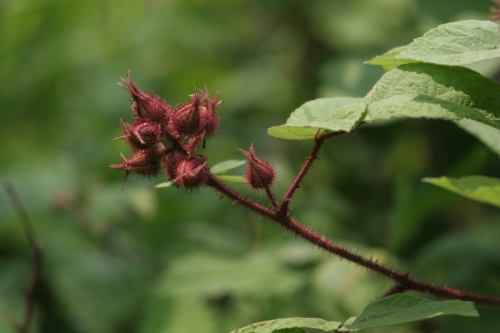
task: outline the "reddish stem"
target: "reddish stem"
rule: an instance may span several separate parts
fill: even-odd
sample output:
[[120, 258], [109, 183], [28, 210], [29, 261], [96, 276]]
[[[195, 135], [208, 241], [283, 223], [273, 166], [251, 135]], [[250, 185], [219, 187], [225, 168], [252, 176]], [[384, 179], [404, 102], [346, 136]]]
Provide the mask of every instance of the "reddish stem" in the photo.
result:
[[275, 211], [277, 211], [279, 210], [279, 206], [269, 186], [268, 186], [264, 188], [267, 196]]
[[292, 197], [295, 192], [299, 187], [301, 182], [307, 173], [309, 169], [312, 165], [313, 161], [318, 158], [317, 155], [319, 151], [325, 140], [334, 137], [344, 134], [346, 132], [338, 132], [330, 133], [319, 137], [319, 130], [315, 140], [315, 145], [311, 153], [307, 159], [305, 163], [283, 198], [280, 205], [280, 215], [285, 216], [288, 214], [290, 202]]
[[467, 293], [445, 287], [441, 287], [425, 283], [421, 281], [408, 277], [408, 274], [399, 273], [362, 256], [353, 253], [335, 244], [328, 240], [323, 236], [313, 232], [291, 218], [280, 216], [276, 221], [286, 228], [292, 231], [301, 237], [318, 246], [347, 260], [357, 263], [357, 264], [386, 276], [397, 282], [408, 290], [413, 290], [434, 295], [440, 297], [470, 301], [487, 305], [500, 306], [500, 298]]
[[230, 188], [211, 174], [207, 181], [207, 185], [213, 188], [221, 193], [225, 195], [234, 201], [251, 210], [262, 216], [267, 218], [272, 219], [276, 216], [276, 213], [256, 203], [250, 199], [243, 196], [238, 193]]
[[289, 216], [289, 201], [313, 162], [316, 158], [319, 150], [326, 139], [342, 134], [343, 133], [330, 133], [332, 134], [316, 138], [313, 150], [302, 169], [288, 191], [281, 203], [279, 211], [274, 212], [264, 207], [241, 195], [224, 184], [212, 175], [207, 180], [207, 185], [222, 193], [234, 201], [264, 217], [269, 219], [292, 231], [298, 236], [323, 249], [340, 257], [381, 274], [397, 282], [397, 286], [394, 287], [385, 294], [390, 294], [412, 290], [433, 295], [439, 297], [475, 302], [481, 304], [493, 306], [500, 306], [500, 298], [467, 293], [445, 287], [441, 287], [429, 284], [409, 277], [409, 273], [403, 274], [379, 264], [370, 259], [365, 258], [333, 243], [325, 237], [310, 230]]
[[43, 250], [41, 244], [37, 241], [33, 226], [30, 220], [19, 196], [13, 185], [7, 182], [4, 186], [19, 216], [24, 227], [27, 238], [33, 251], [33, 259], [32, 268], [29, 277], [25, 296], [24, 313], [23, 323], [14, 326], [21, 333], [26, 333], [30, 330], [34, 309], [35, 292], [39, 279], [43, 261]]
[[34, 251], [33, 266], [28, 280], [26, 293], [25, 298], [25, 305], [24, 318], [23, 323], [19, 329], [19, 333], [27, 333], [30, 328], [33, 316], [35, 293], [36, 289], [39, 279], [42, 266], [43, 259], [42, 254], [42, 247], [39, 243], [35, 243], [33, 251]]
[[384, 298], [395, 294], [407, 292], [407, 288], [405, 286], [398, 284], [396, 284], [392, 287], [385, 293], [381, 296], [378, 298]]

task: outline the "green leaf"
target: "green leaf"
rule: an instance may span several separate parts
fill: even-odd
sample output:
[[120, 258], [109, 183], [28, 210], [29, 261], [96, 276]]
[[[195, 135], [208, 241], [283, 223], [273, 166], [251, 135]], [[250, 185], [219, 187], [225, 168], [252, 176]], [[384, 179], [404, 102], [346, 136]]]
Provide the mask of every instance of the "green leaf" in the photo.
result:
[[306, 282], [304, 278], [304, 273], [293, 269], [283, 264], [277, 264], [276, 256], [269, 255], [269, 251], [262, 251], [248, 256], [238, 257], [205, 253], [195, 253], [183, 256], [169, 264], [169, 268], [160, 279], [161, 283], [159, 287], [157, 295], [163, 297], [194, 295], [207, 298], [213, 298], [228, 294], [245, 297], [249, 295], [256, 297], [273, 295], [277, 297], [290, 294], [303, 287]]
[[175, 185], [176, 184], [172, 181], [166, 181], [168, 182], [161, 183], [153, 187], [158, 188], [165, 188], [170, 187]]
[[160, 299], [154, 298], [146, 306], [143, 319], [140, 324], [139, 333], [160, 333], [171, 332], [194, 333], [209, 333], [220, 332], [216, 328], [216, 319], [213, 315], [209, 304], [204, 300], [192, 295], [184, 295], [181, 297], [172, 297]]
[[293, 318], [279, 319], [261, 322], [250, 325], [231, 332], [232, 333], [254, 333], [301, 332], [299, 331], [288, 331], [288, 329], [307, 328], [321, 330], [328, 332], [340, 329], [343, 330], [356, 330], [366, 328], [373, 328], [415, 321], [445, 315], [478, 316], [472, 302], [466, 302], [455, 300], [438, 302], [424, 299], [409, 295], [397, 294], [374, 302], [368, 305], [358, 317], [351, 318], [342, 325], [340, 322], [329, 322], [322, 319], [314, 318]]
[[250, 325], [231, 332], [232, 333], [263, 333], [284, 332], [280, 330], [286, 329], [299, 328], [309, 328], [329, 332], [337, 329], [341, 326], [341, 322], [329, 322], [322, 319], [314, 318], [285, 318], [283, 319], [278, 319], [261, 322]]
[[293, 112], [288, 119], [285, 125], [272, 127], [267, 131], [271, 135], [280, 138], [292, 140], [301, 140], [314, 139], [319, 131], [319, 135], [342, 131], [348, 132], [357, 126], [366, 109], [366, 105], [362, 103], [360, 98], [338, 97], [333, 98], [323, 98], [307, 102]]
[[363, 63], [366, 64], [380, 66], [386, 71], [391, 70], [403, 64], [419, 62], [414, 60], [404, 59], [396, 59], [395, 57], [401, 53], [401, 52], [407, 48], [407, 46], [401, 46], [390, 50], [381, 56], [377, 56], [370, 60]]
[[416, 39], [397, 55], [395, 56], [395, 60], [408, 59], [430, 63], [453, 66], [462, 66], [481, 61], [500, 58], [500, 26], [493, 22], [489, 21], [467, 20], [440, 25], [440, 26], [429, 31], [422, 37]]
[[470, 199], [500, 207], [500, 179], [486, 177], [484, 176], [469, 176], [458, 179], [444, 177], [436, 178], [424, 178], [423, 181], [443, 188], [461, 195]]
[[[246, 178], [242, 176], [235, 176], [221, 175], [220, 172], [215, 174], [218, 179], [223, 181], [237, 183], [246, 183]], [[170, 187], [175, 186], [175, 182], [171, 181], [166, 181], [168, 182], [161, 183], [153, 187], [158, 188], [166, 188]], [[223, 170], [222, 173], [226, 172], [227, 171]]]
[[226, 172], [230, 170], [238, 167], [245, 164], [247, 160], [228, 160], [223, 162], [222, 162], [215, 165], [211, 168], [211, 172], [214, 174], [219, 175], [225, 174]]
[[288, 329], [284, 329], [276, 331], [274, 332], [279, 333], [305, 333], [305, 330], [301, 328], [292, 328]]
[[430, 118], [437, 118], [449, 120], [459, 120], [465, 118], [476, 120], [500, 129], [500, 85], [496, 82], [464, 67], [453, 67], [419, 63], [402, 65], [386, 73], [376, 84], [369, 95], [365, 97], [364, 102], [369, 103], [364, 121], [384, 120], [397, 117]]
[[491, 127], [478, 122], [466, 119], [462, 119], [464, 120], [456, 121], [457, 125], [464, 129], [474, 136], [475, 136], [479, 139], [487, 146], [496, 153], [500, 156], [500, 130]]
[[221, 175], [217, 175], [217, 178], [220, 180], [228, 182], [239, 183], [246, 183], [246, 178], [242, 176], [233, 176]]
[[409, 322], [430, 318], [443, 315], [457, 315], [475, 317], [479, 316], [472, 302], [466, 302], [457, 300], [443, 301], [433, 301], [409, 295], [397, 294], [376, 301], [368, 305], [352, 324], [346, 325], [345, 328], [349, 330], [353, 330], [379, 327]]

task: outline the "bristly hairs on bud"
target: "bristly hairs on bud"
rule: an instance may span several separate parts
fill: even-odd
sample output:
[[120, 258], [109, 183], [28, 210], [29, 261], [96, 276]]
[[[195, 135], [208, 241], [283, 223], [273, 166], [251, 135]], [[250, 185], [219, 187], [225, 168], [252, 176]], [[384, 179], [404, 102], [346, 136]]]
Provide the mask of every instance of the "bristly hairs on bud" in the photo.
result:
[[269, 162], [256, 156], [253, 141], [248, 152], [238, 148], [236, 148], [240, 151], [247, 157], [248, 161], [246, 168], [246, 173], [245, 177], [249, 186], [254, 189], [261, 189], [270, 187], [275, 181], [276, 176], [276, 172]]
[[138, 150], [133, 153], [131, 157], [127, 159], [121, 152], [120, 154], [124, 162], [125, 163], [117, 164], [112, 164], [108, 165], [108, 167], [125, 171], [125, 174], [123, 182], [123, 188], [129, 174], [142, 176], [143, 177], [155, 177], [159, 175], [161, 168], [162, 161], [163, 157], [163, 153], [160, 149], [156, 149]]
[[177, 106], [174, 111], [171, 121], [173, 128], [183, 137], [189, 137], [196, 136], [200, 135], [203, 131], [201, 127], [200, 110], [201, 103], [204, 101], [207, 96], [206, 93], [202, 98], [200, 95], [196, 85], [194, 94], [190, 95], [191, 101], [186, 103], [182, 103]]
[[176, 174], [176, 170], [179, 163], [186, 158], [183, 154], [179, 152], [176, 152], [170, 155], [169, 155], [168, 159], [165, 163], [165, 166], [164, 170], [166, 175], [169, 180], [173, 180], [177, 177]]
[[207, 88], [205, 85], [205, 96], [207, 96], [204, 105], [200, 108], [201, 126], [205, 134], [206, 138], [210, 138], [217, 134], [220, 122], [219, 117], [217, 113], [217, 107], [222, 103], [219, 99], [220, 93], [222, 88], [217, 92], [216, 96], [212, 101], [209, 97], [210, 93], [209, 93]]
[[210, 174], [209, 168], [206, 164], [206, 157], [196, 156], [192, 156], [188, 157], [185, 157], [177, 163], [174, 174], [175, 178], [173, 181], [180, 187], [191, 191], [205, 184]]
[[172, 108], [162, 99], [160, 97], [149, 94], [141, 90], [136, 86], [131, 78], [130, 73], [131, 69], [128, 70], [127, 79], [120, 78], [123, 83], [116, 83], [130, 92], [133, 102], [132, 108], [136, 121], [142, 122], [149, 121], [156, 123], [159, 125], [164, 122], [167, 124], [172, 114]]
[[[200, 90], [196, 87], [193, 95], [189, 95], [191, 102], [180, 104], [174, 109], [159, 97], [142, 91], [136, 86], [131, 78], [129, 69], [126, 79], [120, 78], [123, 82], [118, 84], [128, 90], [132, 97], [132, 108], [135, 120], [131, 123], [125, 122], [120, 116], [120, 121], [125, 134], [115, 139], [125, 139], [134, 153], [127, 159], [122, 153], [123, 164], [110, 164], [109, 167], [125, 171], [124, 184], [129, 175], [137, 175], [145, 177], [157, 176], [162, 168], [169, 179], [173, 180], [181, 187], [191, 190], [203, 185], [208, 179], [210, 172], [205, 162], [205, 158], [194, 153], [201, 143], [205, 144], [205, 139], [217, 133], [219, 125], [219, 119], [216, 110], [221, 101], [219, 101], [220, 89], [214, 100], [210, 99], [208, 89]], [[166, 148], [163, 143], [164, 138], [171, 145]]]
[[160, 126], [152, 122], [144, 122], [136, 123], [132, 125], [123, 121], [121, 117], [119, 119], [121, 123], [125, 134], [112, 140], [121, 139], [126, 139], [130, 147], [135, 150], [140, 149], [147, 149], [153, 147], [162, 141], [162, 131]]

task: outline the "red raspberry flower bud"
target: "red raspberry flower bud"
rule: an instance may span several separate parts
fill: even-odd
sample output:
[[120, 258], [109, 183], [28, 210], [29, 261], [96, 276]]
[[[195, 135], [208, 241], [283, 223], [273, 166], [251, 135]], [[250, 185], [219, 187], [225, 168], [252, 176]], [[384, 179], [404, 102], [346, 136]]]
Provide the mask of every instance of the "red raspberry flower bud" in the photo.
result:
[[160, 97], [149, 94], [139, 89], [133, 82], [130, 75], [130, 69], [127, 75], [127, 79], [120, 78], [123, 82], [123, 84], [119, 83], [118, 84], [127, 89], [131, 94], [133, 102], [132, 109], [134, 113], [136, 120], [141, 121], [150, 121], [159, 124], [164, 122], [167, 123], [172, 113], [172, 108], [162, 99]]
[[120, 121], [124, 129], [124, 135], [116, 138], [113, 140], [125, 138], [130, 146], [134, 149], [147, 149], [152, 147], [161, 142], [162, 138], [162, 131], [160, 126], [154, 123], [150, 122], [142, 122], [132, 125], [125, 122], [120, 117]]
[[157, 149], [150, 149], [148, 150], [139, 150], [133, 153], [131, 157], [128, 160], [121, 152], [120, 154], [125, 163], [118, 164], [112, 164], [108, 165], [108, 167], [125, 171], [125, 175], [123, 183], [123, 187], [125, 184], [125, 182], [129, 174], [137, 175], [145, 177], [149, 177], [156, 176], [159, 174], [161, 167], [161, 161], [163, 157], [161, 150]]
[[255, 153], [253, 142], [248, 152], [238, 148], [248, 159], [245, 177], [249, 186], [255, 189], [259, 189], [269, 187], [274, 182], [276, 177], [276, 173], [273, 167], [266, 161], [257, 157]]
[[180, 134], [184, 136], [190, 136], [197, 135], [201, 134], [200, 127], [200, 104], [202, 100], [200, 96], [197, 88], [195, 88], [195, 92], [192, 96], [190, 94], [191, 102], [183, 103], [177, 106], [171, 119], [171, 123], [176, 131]]
[[207, 138], [214, 136], [218, 132], [219, 124], [219, 117], [216, 110], [217, 106], [223, 102], [219, 100], [220, 93], [222, 89], [222, 87], [218, 92], [215, 98], [212, 100], [208, 97], [209, 93], [205, 86], [205, 91], [207, 98], [204, 105], [200, 109], [201, 126], [203, 131], [204, 131]]
[[209, 169], [206, 164], [206, 157], [190, 156], [192, 157], [186, 157], [178, 162], [175, 171], [175, 177], [174, 182], [181, 187], [190, 190], [192, 190], [204, 184], [208, 178], [210, 173]]

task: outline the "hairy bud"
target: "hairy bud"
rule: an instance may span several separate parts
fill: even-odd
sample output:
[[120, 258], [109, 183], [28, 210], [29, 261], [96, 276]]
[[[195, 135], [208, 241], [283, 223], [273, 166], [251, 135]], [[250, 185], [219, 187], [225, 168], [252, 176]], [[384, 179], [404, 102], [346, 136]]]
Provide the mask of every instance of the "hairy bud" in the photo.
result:
[[129, 174], [142, 176], [145, 177], [153, 177], [158, 176], [161, 169], [161, 163], [163, 156], [162, 152], [157, 149], [151, 149], [147, 150], [139, 150], [133, 153], [131, 157], [127, 159], [121, 152], [120, 154], [125, 163], [117, 164], [112, 164], [108, 165], [108, 167], [125, 171], [125, 175], [123, 183], [123, 187], [125, 184], [125, 182]]
[[183, 136], [192, 136], [201, 134], [200, 129], [200, 109], [201, 99], [197, 88], [195, 88], [194, 94], [190, 95], [191, 101], [187, 103], [183, 103], [177, 106], [172, 117], [171, 123], [174, 128], [177, 132]]
[[266, 161], [257, 157], [255, 153], [254, 145], [252, 141], [252, 144], [248, 152], [238, 148], [237, 149], [243, 153], [247, 157], [248, 161], [246, 169], [246, 173], [245, 177], [249, 186], [255, 189], [260, 189], [268, 187], [274, 183], [276, 177], [276, 173], [273, 167]]
[[204, 104], [200, 109], [201, 126], [203, 131], [205, 132], [205, 137], [209, 138], [213, 136], [217, 133], [219, 125], [219, 117], [216, 109], [219, 104], [220, 106], [221, 101], [219, 101], [220, 91], [221, 93], [222, 87], [218, 92], [215, 98], [212, 100], [208, 97], [209, 93], [205, 86], [205, 93], [207, 98]]
[[152, 147], [161, 142], [162, 138], [162, 131], [160, 126], [154, 123], [150, 122], [140, 122], [132, 125], [125, 122], [120, 118], [120, 121], [124, 130], [124, 135], [114, 139], [126, 139], [129, 145], [134, 149], [147, 149]]
[[204, 184], [209, 176], [209, 169], [206, 164], [206, 157], [190, 156], [192, 157], [186, 157], [178, 162], [177, 161], [174, 176], [174, 182], [181, 187], [190, 190], [192, 190]]
[[150, 121], [159, 124], [168, 122], [172, 113], [172, 108], [162, 99], [160, 97], [149, 94], [139, 89], [133, 82], [130, 75], [130, 69], [127, 75], [127, 79], [120, 78], [124, 84], [118, 83], [118, 84], [127, 89], [131, 94], [133, 102], [132, 109], [137, 121]]
[[170, 180], [173, 180], [177, 177], [176, 174], [177, 167], [180, 162], [186, 158], [186, 156], [179, 152], [177, 152], [169, 156], [169, 158], [165, 164], [165, 173]]

